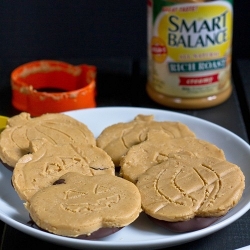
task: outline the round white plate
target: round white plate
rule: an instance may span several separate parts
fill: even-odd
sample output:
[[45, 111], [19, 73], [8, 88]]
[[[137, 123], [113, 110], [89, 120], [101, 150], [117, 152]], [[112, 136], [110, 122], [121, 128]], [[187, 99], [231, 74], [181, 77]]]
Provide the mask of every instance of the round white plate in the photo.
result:
[[246, 187], [242, 198], [239, 203], [222, 218], [212, 225], [204, 229], [193, 232], [178, 234], [169, 232], [168, 230], [161, 228], [152, 223], [143, 213], [135, 222], [112, 235], [99, 240], [92, 241], [68, 238], [55, 235], [38, 230], [28, 226], [29, 216], [18, 196], [11, 186], [11, 172], [0, 164], [0, 219], [11, 226], [34, 237], [61, 245], [77, 249], [144, 249], [154, 249], [173, 246], [195, 240], [213, 233], [227, 226], [239, 218], [250, 209], [250, 169], [249, 165], [250, 159], [250, 146], [243, 140], [231, 132], [219, 126], [201, 119], [178, 113], [160, 110], [142, 108], [112, 107], [109, 108], [97, 108], [66, 112], [69, 115], [86, 124], [93, 132], [97, 137], [103, 129], [112, 124], [120, 122], [127, 122], [131, 120], [138, 114], [154, 114], [155, 120], [162, 121], [166, 120], [171, 121], [179, 121], [185, 124], [196, 133], [197, 137], [211, 142], [224, 150], [227, 160], [236, 164], [241, 168], [244, 173], [246, 180]]

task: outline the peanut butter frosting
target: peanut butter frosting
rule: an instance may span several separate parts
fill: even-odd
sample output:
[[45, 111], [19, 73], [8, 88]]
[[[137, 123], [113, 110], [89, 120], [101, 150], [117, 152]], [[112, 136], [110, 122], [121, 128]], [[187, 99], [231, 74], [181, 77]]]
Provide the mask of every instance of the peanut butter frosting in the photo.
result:
[[68, 172], [77, 172], [89, 176], [107, 174], [114, 175], [114, 165], [111, 159], [104, 150], [101, 149], [94, 145], [88, 144], [78, 144], [74, 143], [60, 144], [54, 144], [49, 142], [45, 139], [38, 139], [30, 142], [30, 146], [29, 149], [30, 153], [25, 155], [19, 159], [13, 171], [12, 180], [13, 185], [20, 198], [21, 199], [27, 201], [39, 190], [43, 188], [51, 185], [62, 175]]
[[142, 202], [142, 207], [145, 213], [157, 219], [172, 222], [189, 220], [197, 216], [202, 217], [215, 217], [225, 215], [230, 209], [236, 205], [242, 196], [243, 191], [245, 187], [245, 178], [242, 172], [238, 166], [225, 160], [212, 157], [208, 157], [198, 158], [194, 156], [188, 156], [184, 154], [177, 154], [171, 156], [165, 161], [150, 168], [138, 178], [137, 186], [141, 194]]
[[132, 146], [128, 151], [121, 159], [120, 166], [121, 166], [120, 175], [124, 178], [135, 183], [140, 175], [146, 171], [149, 168], [162, 162], [167, 160], [171, 154], [175, 153], [184, 152], [189, 155], [193, 155], [199, 157], [210, 156], [224, 160], [225, 160], [225, 156], [223, 150], [219, 148], [213, 144], [207, 141], [192, 137], [178, 138], [170, 138], [162, 131], [153, 130], [148, 132], [147, 139], [143, 142], [139, 144]]
[[95, 145], [96, 143], [95, 138], [93, 134], [86, 125], [64, 114], [57, 113], [53, 114], [45, 114], [38, 117], [32, 118], [29, 113], [23, 112], [18, 115], [9, 118], [6, 128], [2, 132], [0, 136], [0, 157], [2, 161], [11, 167], [14, 168], [19, 158], [28, 153], [29, 153], [29, 142], [34, 139], [45, 138], [49, 141], [55, 144], [60, 143], [87, 143]]
[[134, 184], [119, 177], [111, 175], [85, 176], [78, 173], [70, 172], [59, 178], [61, 184], [50, 186], [39, 191], [32, 197], [30, 201], [25, 203], [25, 206], [29, 212], [32, 219], [40, 228], [55, 234], [71, 237], [76, 237], [80, 235], [90, 235], [97, 230], [101, 228], [114, 228], [127, 226], [137, 219], [141, 211], [141, 199], [140, 194], [137, 188]]
[[121, 158], [127, 151], [130, 147], [139, 143], [146, 140], [148, 131], [155, 130], [160, 130], [164, 132], [166, 136], [170, 138], [189, 137], [195, 137], [195, 134], [184, 124], [179, 122], [161, 121], [155, 121], [153, 115], [137, 115], [132, 121], [128, 122], [123, 122], [115, 124], [105, 128], [97, 138], [96, 142], [98, 146], [106, 151], [111, 157], [116, 166], [119, 166]]

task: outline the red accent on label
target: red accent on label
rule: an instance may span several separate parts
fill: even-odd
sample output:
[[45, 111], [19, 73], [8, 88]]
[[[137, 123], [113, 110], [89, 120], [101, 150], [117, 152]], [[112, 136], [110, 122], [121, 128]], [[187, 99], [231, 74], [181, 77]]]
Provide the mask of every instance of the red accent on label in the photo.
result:
[[147, 5], [151, 7], [152, 5], [152, 0], [147, 0]]
[[211, 75], [200, 77], [180, 77], [180, 81], [179, 85], [182, 86], [197, 86], [208, 85], [213, 83], [218, 82], [218, 74], [213, 74], [215, 75]]
[[166, 47], [158, 44], [155, 44], [151, 46], [152, 54], [160, 55], [162, 54], [166, 54], [167, 52], [167, 51]]

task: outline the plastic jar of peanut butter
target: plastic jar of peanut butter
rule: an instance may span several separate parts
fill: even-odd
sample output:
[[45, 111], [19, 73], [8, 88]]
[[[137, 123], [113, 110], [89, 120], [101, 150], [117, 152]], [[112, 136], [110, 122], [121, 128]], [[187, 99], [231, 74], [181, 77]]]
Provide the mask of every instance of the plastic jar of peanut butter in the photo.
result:
[[180, 109], [197, 109], [206, 108], [218, 105], [228, 99], [232, 92], [231, 73], [232, 34], [233, 18], [233, 0], [148, 0], [148, 7], [148, 79], [146, 88], [149, 96], [156, 102], [169, 107]]

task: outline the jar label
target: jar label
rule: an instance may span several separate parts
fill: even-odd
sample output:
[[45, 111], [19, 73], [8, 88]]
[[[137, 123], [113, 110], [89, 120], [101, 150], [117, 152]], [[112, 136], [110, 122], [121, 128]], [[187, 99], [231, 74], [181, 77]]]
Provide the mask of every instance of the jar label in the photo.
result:
[[174, 3], [170, 1], [160, 0], [153, 0], [148, 2], [148, 82], [157, 92], [171, 96], [182, 97], [203, 97], [217, 94], [225, 90], [230, 86], [231, 70], [231, 56], [233, 15], [232, 4], [232, 0], [224, 1], [214, 1], [198, 3]]

